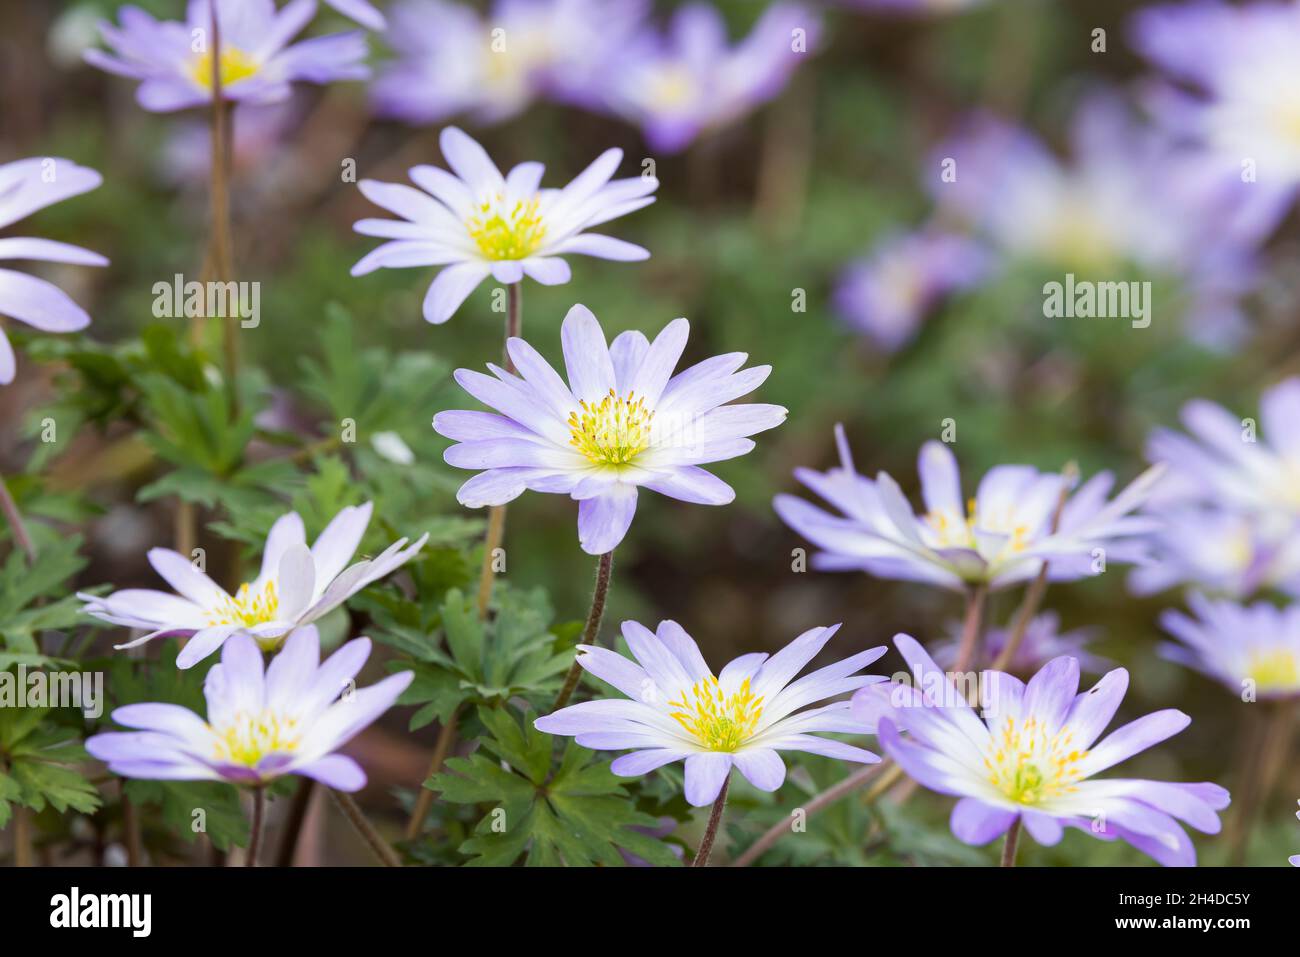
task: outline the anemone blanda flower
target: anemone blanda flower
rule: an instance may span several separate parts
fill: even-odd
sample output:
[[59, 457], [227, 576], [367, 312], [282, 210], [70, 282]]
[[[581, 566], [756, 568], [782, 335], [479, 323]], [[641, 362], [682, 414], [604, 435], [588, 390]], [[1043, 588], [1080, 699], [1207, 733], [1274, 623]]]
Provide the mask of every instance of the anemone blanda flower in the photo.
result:
[[622, 150], [608, 149], [562, 190], [539, 188], [544, 166], [535, 162], [520, 163], [504, 178], [482, 147], [458, 128], [443, 129], [440, 139], [443, 154], [455, 175], [429, 165], [414, 166], [408, 173], [420, 189], [366, 179], [358, 184], [366, 198], [403, 219], [363, 219], [353, 226], [358, 233], [390, 239], [365, 256], [351, 270], [355, 277], [383, 268], [445, 266], [429, 286], [423, 305], [424, 318], [433, 324], [447, 321], [470, 294], [490, 274], [500, 283], [518, 283], [525, 275], [546, 286], [567, 283], [571, 273], [564, 254], [582, 254], [610, 260], [633, 261], [649, 258], [649, 252], [640, 246], [586, 230], [651, 204], [658, 180], [645, 176], [610, 181], [622, 158]]
[[[1015, 674], [1024, 674], [1036, 671], [1050, 660], [1063, 655], [1075, 656], [1083, 672], [1102, 673], [1115, 664], [1108, 659], [1088, 652], [1085, 647], [1097, 637], [1095, 628], [1083, 628], [1061, 632], [1058, 613], [1048, 611], [1035, 616], [1028, 624], [1018, 647], [1006, 669]], [[960, 625], [956, 625], [947, 639], [934, 646], [934, 660], [942, 666], [949, 667], [957, 662], [961, 642]], [[986, 629], [982, 637], [983, 654], [989, 660], [996, 660], [1010, 639], [1012, 626]]]
[[666, 152], [679, 152], [705, 131], [729, 125], [779, 93], [795, 69], [816, 45], [821, 20], [803, 7], [778, 2], [767, 9], [746, 38], [734, 46], [729, 44], [726, 25], [720, 13], [709, 4], [693, 3], [676, 10], [665, 35], [647, 29], [627, 44], [604, 78], [608, 109], [641, 127], [652, 148]]
[[973, 499], [964, 505], [956, 457], [945, 444], [931, 440], [922, 446], [917, 460], [926, 512], [917, 517], [896, 482], [882, 471], [874, 481], [855, 472], [843, 428], [835, 428], [841, 466], [825, 473], [798, 469], [795, 477], [844, 514], [833, 514], [790, 494], [777, 495], [773, 506], [787, 524], [824, 550], [813, 557], [814, 566], [826, 570], [861, 570], [882, 578], [925, 582], [956, 590], [976, 583], [999, 589], [1036, 577], [1045, 561], [1050, 581], [1071, 581], [1098, 573], [1098, 556], [1106, 562], [1140, 562], [1146, 559], [1143, 537], [1156, 525], [1155, 520], [1128, 515], [1144, 501], [1160, 470], [1150, 469], [1108, 502], [1106, 498], [1113, 481], [1110, 473], [1099, 473], [1066, 498], [1055, 533], [1051, 524], [1064, 490], [1065, 477], [1023, 465], [998, 465], [984, 476]]
[[479, 124], [493, 124], [517, 115], [538, 98], [545, 97], [590, 108], [599, 104], [605, 65], [619, 56], [646, 11], [644, 0], [498, 0], [486, 19], [470, 7], [441, 0], [405, 0], [392, 8], [392, 25], [385, 37], [398, 56], [380, 68], [370, 90], [376, 114], [416, 124], [435, 123], [466, 112]]
[[1300, 95], [1300, 61], [1294, 53], [1300, 45], [1300, 6], [1294, 3], [1260, 2], [1238, 5], [1204, 2], [1148, 7], [1136, 12], [1130, 24], [1135, 48], [1180, 84], [1191, 84], [1191, 91], [1168, 84], [1157, 85], [1150, 93], [1152, 112], [1177, 135], [1193, 138], [1219, 152], [1224, 166], [1239, 173], [1244, 159], [1256, 162], [1260, 181], [1281, 179], [1300, 187], [1300, 125], [1296, 118], [1296, 102]]
[[1060, 657], [1046, 664], [1027, 684], [1004, 672], [983, 672], [984, 715], [982, 720], [914, 638], [899, 634], [894, 642], [912, 669], [916, 684], [894, 684], [884, 708], [880, 688], [856, 692], [852, 712], [863, 721], [876, 720], [882, 748], [918, 783], [937, 792], [960, 797], [950, 817], [953, 834], [968, 844], [985, 844], [1006, 832], [1018, 817], [1037, 843], [1051, 846], [1060, 840], [1064, 827], [1074, 827], [1104, 840], [1121, 839], [1169, 867], [1195, 865], [1195, 849], [1178, 820], [1208, 834], [1221, 829], [1217, 812], [1229, 804], [1229, 792], [1214, 783], [1177, 783], [1135, 779], [1094, 779], [1095, 775], [1180, 732], [1191, 722], [1186, 714], [1172, 709], [1149, 714], [1100, 737], [1118, 709], [1129, 683], [1127, 670], [1110, 671], [1090, 691], [1079, 693], [1079, 664], [1073, 657]]
[[[42, 208], [97, 188], [103, 180], [99, 173], [65, 159], [48, 157], [19, 160], [0, 165], [0, 230]], [[9, 269], [0, 269], [0, 313], [45, 332], [61, 333], [81, 330], [91, 323], [89, 315], [64, 292], [48, 281]], [[102, 266], [109, 264], [106, 257], [74, 245], [40, 238], [0, 237], [0, 260], [36, 260], [79, 265]], [[16, 370], [15, 355], [0, 325], [0, 385], [12, 383]]]
[[1187, 597], [1195, 619], [1175, 610], [1166, 610], [1160, 618], [1165, 630], [1177, 638], [1182, 644], [1165, 643], [1160, 650], [1165, 657], [1202, 672], [1238, 694], [1249, 695], [1248, 700], [1300, 696], [1300, 605], [1281, 608], [1263, 601], [1248, 606], [1225, 600], [1216, 601], [1194, 592]]
[[693, 639], [674, 621], [661, 622], [655, 634], [634, 621], [623, 622], [623, 634], [635, 660], [596, 646], [579, 645], [578, 664], [628, 697], [599, 699], [572, 705], [534, 721], [539, 731], [574, 737], [579, 745], [598, 750], [635, 750], [614, 760], [610, 770], [621, 776], [639, 776], [670, 763], [685, 759], [685, 798], [695, 807], [713, 803], [734, 766], [761, 791], [776, 791], [784, 781], [785, 767], [779, 751], [800, 751], [863, 763], [879, 762], [878, 755], [846, 743], [818, 736], [818, 732], [873, 733], [874, 725], [863, 725], [851, 717], [847, 700], [801, 711], [806, 706], [886, 679], [882, 676], [855, 674], [886, 653], [884, 645], [865, 651], [794, 680], [841, 626], [811, 628], [773, 656], [760, 653], [746, 654], [732, 661], [715, 677]]
[[972, 287], [989, 274], [990, 256], [977, 245], [964, 237], [930, 230], [888, 237], [876, 246], [866, 258], [853, 262], [843, 273], [835, 294], [835, 306], [851, 326], [865, 333], [878, 348], [891, 353], [898, 350], [915, 336], [928, 312], [948, 294]]
[[271, 528], [265, 544], [260, 573], [252, 582], [241, 585], [232, 596], [181, 554], [166, 548], [153, 548], [148, 555], [149, 562], [178, 594], [146, 589], [126, 589], [101, 597], [82, 594], [85, 613], [111, 623], [149, 631], [147, 635], [115, 647], [127, 649], [164, 635], [189, 636], [176, 661], [185, 670], [210, 655], [233, 635], [248, 634], [265, 650], [275, 650], [288, 632], [317, 620], [372, 583], [389, 574], [415, 555], [427, 539], [427, 533], [408, 547], [405, 537], [392, 544], [379, 556], [349, 565], [370, 520], [372, 504], [344, 507], [308, 549], [302, 517], [292, 512], [280, 517]]
[[110, 718], [119, 725], [139, 730], [98, 734], [86, 739], [88, 753], [108, 763], [109, 770], [124, 777], [170, 780], [218, 780], [259, 787], [284, 774], [305, 775], [339, 791], [357, 791], [367, 782], [363, 769], [351, 758], [335, 752], [391, 706], [415, 677], [411, 671], [394, 674], [367, 688], [355, 689], [352, 682], [369, 656], [371, 644], [367, 637], [347, 642], [322, 664], [316, 627], [296, 629], [267, 667], [253, 637], [237, 634], [224, 644], [221, 661], [205, 676], [206, 720], [183, 706], [165, 703], [136, 703], [115, 709]]
[[[293, 82], [327, 83], [339, 80], [365, 79], [370, 74], [363, 62], [368, 50], [362, 31], [316, 37], [289, 46], [289, 41], [309, 23], [316, 13], [316, 0], [292, 0], [278, 11], [273, 0], [240, 0], [238, 4], [222, 3], [217, 8], [221, 36], [219, 69], [224, 100], [264, 104], [288, 98]], [[212, 102], [212, 56], [207, 37], [211, 22], [209, 0], [189, 0], [186, 22], [158, 21], [134, 5], [120, 9], [121, 27], [104, 22], [99, 28], [113, 55], [96, 49], [85, 52], [85, 61], [105, 71], [141, 81], [136, 97], [143, 109], [158, 112], [181, 110]]]
[[447, 450], [444, 459], [455, 467], [484, 470], [461, 486], [457, 500], [471, 508], [508, 503], [526, 490], [567, 494], [579, 502], [578, 531], [582, 550], [598, 556], [611, 550], [623, 539], [635, 513], [639, 486], [690, 503], [720, 505], [733, 501], [734, 490], [700, 466], [744, 455], [756, 445], [748, 436], [783, 423], [787, 409], [769, 404], [725, 404], [752, 391], [768, 377], [770, 365], [738, 371], [748, 356], [740, 352], [713, 357], [672, 375], [686, 343], [690, 324], [682, 317], [668, 324], [651, 343], [641, 332], [623, 332], [609, 346], [595, 316], [583, 305], [574, 305], [562, 324], [561, 334], [568, 384], [523, 339], [511, 338], [506, 346], [518, 376], [489, 363], [490, 376], [460, 368], [454, 378], [470, 395], [499, 412], [443, 411], [433, 419], [434, 430], [458, 443]]

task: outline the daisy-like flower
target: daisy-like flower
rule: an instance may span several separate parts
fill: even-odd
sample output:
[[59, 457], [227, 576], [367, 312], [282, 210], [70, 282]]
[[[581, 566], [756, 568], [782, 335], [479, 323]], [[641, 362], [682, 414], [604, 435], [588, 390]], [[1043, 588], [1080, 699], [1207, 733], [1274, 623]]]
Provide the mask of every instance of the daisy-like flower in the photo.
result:
[[[103, 180], [99, 173], [63, 158], [30, 158], [0, 165], [0, 230], [42, 208], [97, 188]], [[91, 321], [89, 315], [65, 293], [50, 282], [11, 269], [0, 269], [0, 316], [8, 316], [42, 331], [56, 333], [72, 332], [85, 328]], [[0, 237], [0, 260], [36, 260], [79, 265], [102, 266], [109, 264], [105, 257], [77, 246], [40, 238]], [[0, 385], [12, 383], [16, 370], [15, 356], [11, 345], [0, 326]]]
[[236, 635], [224, 645], [222, 660], [205, 676], [206, 720], [183, 706], [166, 703], [131, 704], [115, 709], [111, 716], [118, 725], [139, 730], [98, 734], [86, 739], [88, 753], [108, 764], [109, 770], [124, 777], [167, 780], [215, 780], [260, 787], [285, 774], [303, 775], [340, 791], [355, 792], [365, 785], [366, 775], [354, 759], [335, 752], [389, 709], [415, 676], [411, 671], [394, 674], [367, 688], [355, 689], [353, 681], [369, 656], [371, 644], [367, 637], [347, 642], [322, 664], [317, 629], [309, 626], [295, 631], [267, 667], [256, 642], [248, 635]]
[[486, 18], [470, 7], [441, 0], [404, 0], [392, 7], [392, 25], [385, 37], [398, 56], [380, 68], [370, 90], [376, 114], [416, 124], [439, 123], [457, 114], [469, 113], [476, 124], [493, 124], [516, 116], [541, 96], [594, 109], [600, 104], [605, 72], [622, 51], [645, 14], [644, 0], [498, 0]]
[[1300, 94], [1300, 60], [1294, 54], [1300, 43], [1300, 6], [1293, 2], [1255, 2], [1238, 6], [1214, 1], [1148, 7], [1136, 13], [1131, 24], [1134, 44], [1141, 53], [1181, 84], [1191, 84], [1193, 92], [1163, 84], [1152, 92], [1152, 112], [1178, 134], [1196, 139], [1221, 153], [1225, 167], [1239, 171], [1244, 160], [1256, 162], [1260, 181], [1281, 179], [1300, 187], [1300, 114], [1296, 104]]
[[560, 330], [569, 384], [524, 340], [512, 337], [506, 345], [519, 376], [489, 364], [490, 376], [460, 368], [454, 378], [468, 393], [501, 414], [466, 411], [441, 411], [433, 421], [434, 430], [458, 443], [447, 450], [444, 459], [455, 467], [484, 470], [460, 487], [458, 501], [471, 508], [506, 504], [527, 490], [567, 494], [579, 502], [578, 531], [582, 550], [597, 556], [610, 551], [623, 539], [635, 513], [639, 486], [693, 504], [724, 505], [735, 499], [731, 487], [699, 466], [747, 454], [756, 445], [748, 436], [780, 425], [788, 410], [769, 404], [725, 404], [754, 390], [769, 376], [770, 365], [738, 371], [748, 356], [740, 352], [709, 358], [673, 376], [688, 337], [689, 323], [683, 317], [672, 321], [651, 344], [641, 332], [622, 332], [609, 347], [597, 318], [584, 305], [573, 306]]
[[1004, 672], [983, 672], [984, 717], [979, 716], [913, 638], [899, 634], [894, 643], [912, 669], [916, 684], [896, 684], [888, 695], [892, 704], [882, 716], [878, 688], [854, 694], [854, 712], [864, 720], [876, 719], [883, 749], [918, 783], [937, 792], [960, 797], [950, 817], [953, 835], [968, 844], [985, 844], [1006, 832], [1018, 818], [1037, 843], [1050, 846], [1060, 841], [1064, 827], [1074, 827], [1103, 840], [1123, 840], [1167, 866], [1195, 865], [1195, 849], [1179, 821], [1211, 835], [1221, 829], [1218, 813], [1229, 804], [1229, 792], [1214, 783], [1177, 783], [1135, 779], [1095, 779], [1095, 775], [1180, 732], [1191, 722], [1187, 715], [1172, 709], [1149, 714], [1100, 737], [1120, 705], [1129, 683], [1127, 670], [1110, 671], [1090, 691], [1079, 693], [1079, 664], [1072, 656], [1053, 659], [1026, 683]]
[[850, 325], [866, 334], [877, 348], [889, 352], [897, 351], [916, 335], [927, 313], [949, 294], [974, 286], [989, 274], [990, 256], [976, 244], [962, 237], [930, 230], [886, 238], [864, 259], [854, 262], [845, 270], [835, 294], [835, 306]]
[[820, 30], [819, 18], [802, 7], [778, 2], [767, 9], [747, 37], [733, 47], [728, 41], [726, 25], [720, 13], [708, 4], [692, 3], [677, 10], [665, 35], [646, 31], [626, 46], [605, 77], [607, 105], [613, 112], [640, 126], [653, 149], [678, 153], [703, 132], [729, 125], [778, 94], [796, 68], [815, 46]]
[[658, 180], [647, 176], [610, 181], [622, 158], [622, 150], [608, 149], [564, 189], [540, 189], [543, 166], [535, 162], [520, 163], [504, 178], [482, 147], [459, 129], [450, 126], [439, 137], [443, 153], [455, 175], [429, 165], [414, 166], [408, 173], [420, 189], [365, 179], [358, 184], [364, 196], [403, 219], [363, 219], [353, 226], [358, 233], [390, 239], [360, 260], [350, 271], [357, 277], [381, 268], [445, 266], [429, 287], [423, 306], [424, 319], [434, 324], [447, 321], [476, 287], [491, 274], [500, 283], [518, 283], [525, 275], [546, 286], [568, 283], [571, 273], [563, 254], [580, 254], [618, 261], [645, 260], [650, 253], [640, 246], [586, 230], [652, 204]]
[[874, 481], [855, 472], [844, 429], [835, 428], [841, 466], [824, 473], [799, 468], [794, 475], [843, 514], [836, 515], [789, 494], [777, 495], [773, 506], [787, 524], [824, 550], [814, 557], [814, 566], [826, 570], [862, 570], [881, 578], [925, 582], [956, 590], [975, 584], [1001, 589], [1035, 577], [1047, 561], [1050, 581], [1071, 581], [1099, 573], [1098, 561], [1140, 562], [1147, 559], [1143, 537], [1156, 526], [1155, 520], [1130, 515], [1145, 499], [1161, 471], [1150, 469], [1108, 502], [1112, 475], [1101, 472], [1067, 497], [1054, 532], [1053, 520], [1065, 488], [1066, 477], [1024, 465], [998, 465], [984, 476], [973, 499], [964, 504], [956, 458], [946, 444], [930, 440], [920, 450], [918, 466], [926, 512], [916, 516], [896, 482], [883, 471]]
[[372, 504], [344, 507], [308, 549], [304, 526], [299, 514], [291, 512], [277, 519], [268, 535], [258, 577], [229, 594], [181, 554], [161, 547], [148, 552], [149, 563], [177, 594], [147, 589], [126, 589], [101, 597], [81, 594], [86, 613], [110, 623], [149, 631], [145, 636], [115, 647], [130, 648], [161, 636], [190, 637], [177, 658], [177, 666], [186, 670], [210, 655], [234, 634], [249, 634], [263, 650], [275, 650], [292, 630], [314, 622], [372, 583], [387, 575], [413, 557], [427, 540], [427, 534], [408, 546], [405, 537], [392, 544], [380, 556], [349, 565], [369, 522]]
[[[1036, 671], [1049, 661], [1064, 654], [1078, 659], [1081, 670], [1092, 673], [1101, 673], [1111, 668], [1114, 663], [1108, 659], [1088, 652], [1085, 647], [1096, 638], [1095, 629], [1083, 628], [1061, 633], [1058, 613], [1048, 611], [1038, 615], [1029, 621], [1019, 646], [1006, 667], [1013, 674], [1027, 674]], [[961, 644], [960, 625], [956, 625], [946, 640], [934, 646], [934, 660], [944, 667], [951, 667], [957, 663]], [[982, 638], [983, 654], [990, 660], [997, 660], [1010, 639], [1013, 627], [988, 628]]]
[[1251, 699], [1292, 697], [1300, 695], [1300, 604], [1281, 609], [1265, 601], [1247, 606], [1228, 601], [1215, 601], [1193, 592], [1187, 599], [1195, 619], [1175, 610], [1168, 610], [1161, 615], [1161, 625], [1183, 644], [1164, 644], [1160, 650], [1165, 657], [1199, 671], [1220, 682], [1237, 694], [1251, 693]]
[[[289, 46], [289, 41], [315, 17], [317, 0], [292, 0], [278, 11], [273, 0], [241, 0], [217, 5], [221, 49], [219, 68], [223, 99], [239, 102], [266, 103], [288, 98], [293, 82], [325, 83], [368, 78], [367, 47], [362, 31], [311, 38]], [[126, 6], [120, 10], [121, 27], [102, 22], [100, 31], [113, 54], [91, 49], [85, 53], [86, 62], [108, 72], [138, 80], [137, 101], [146, 111], [171, 112], [212, 102], [212, 61], [209, 0], [189, 0], [186, 22], [158, 21], [138, 7]]]
[[612, 761], [611, 770], [620, 776], [639, 776], [670, 763], [685, 760], [685, 797], [692, 806], [707, 806], [715, 800], [734, 765], [755, 788], [775, 792], [783, 783], [786, 770], [779, 751], [801, 751], [862, 763], [877, 763], [881, 758], [861, 748], [818, 736], [818, 732], [873, 733], [875, 727], [852, 718], [848, 700], [800, 711], [808, 705], [885, 680], [884, 676], [855, 674], [886, 653], [884, 645], [865, 651], [794, 680], [841, 626], [812, 628], [771, 657], [761, 653], [746, 654], [732, 661], [715, 677], [693, 639], [674, 621], [661, 622], [655, 634], [634, 621], [623, 622], [623, 634], [635, 660], [596, 646], [579, 646], [578, 662], [584, 669], [626, 695], [627, 699], [599, 699], [572, 705], [534, 721], [539, 731], [574, 737], [579, 745], [598, 750], [635, 750]]

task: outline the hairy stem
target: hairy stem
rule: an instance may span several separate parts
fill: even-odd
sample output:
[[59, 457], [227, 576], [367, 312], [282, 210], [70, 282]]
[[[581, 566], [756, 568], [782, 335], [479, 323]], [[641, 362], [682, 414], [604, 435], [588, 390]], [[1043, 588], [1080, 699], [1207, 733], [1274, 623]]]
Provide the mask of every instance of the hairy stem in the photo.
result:
[[1014, 867], [1015, 863], [1021, 824], [1021, 818], [1017, 816], [1006, 833], [1000, 863], [1000, 867]]
[[331, 789], [330, 793], [338, 807], [384, 866], [389, 867], [401, 867], [402, 863], [398, 856], [365, 816], [351, 795]]
[[[591, 605], [582, 636], [582, 644], [593, 645], [598, 643], [599, 632], [612, 576], [613, 550], [599, 556]], [[576, 658], [566, 676], [565, 681], [552, 707], [552, 711], [557, 711], [567, 704], [579, 682], [582, 670]]]
[[724, 780], [712, 808], [706, 829], [691, 867], [704, 867], [708, 865], [708, 861], [713, 847], [723, 814], [728, 794], [730, 773]]
[[433, 804], [434, 792], [423, 786], [429, 779], [439, 772], [455, 740], [459, 714], [458, 708], [442, 726], [434, 748], [429, 767], [421, 784], [419, 793], [404, 835], [407, 840], [413, 840], [420, 835], [427, 815]]

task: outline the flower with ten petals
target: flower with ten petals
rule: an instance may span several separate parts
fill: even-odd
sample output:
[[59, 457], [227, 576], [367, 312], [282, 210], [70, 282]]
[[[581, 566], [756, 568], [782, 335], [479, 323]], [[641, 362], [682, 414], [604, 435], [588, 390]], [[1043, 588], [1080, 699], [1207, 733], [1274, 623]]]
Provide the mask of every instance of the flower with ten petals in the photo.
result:
[[1180, 640], [1180, 645], [1166, 643], [1160, 650], [1166, 658], [1197, 670], [1222, 683], [1235, 693], [1242, 694], [1248, 690], [1262, 699], [1300, 696], [1300, 604], [1282, 609], [1263, 601], [1247, 606], [1228, 601], [1213, 601], [1198, 593], [1193, 593], [1187, 598], [1195, 619], [1175, 610], [1166, 610], [1160, 618], [1165, 630]]
[[109, 770], [124, 777], [166, 780], [216, 780], [259, 787], [287, 773], [310, 777], [331, 788], [352, 793], [365, 785], [366, 774], [352, 758], [334, 753], [391, 706], [414, 678], [414, 672], [400, 672], [364, 689], [354, 689], [353, 680], [369, 656], [371, 644], [367, 637], [348, 642], [321, 664], [318, 631], [310, 625], [291, 633], [280, 653], [266, 667], [256, 642], [247, 635], [235, 635], [225, 644], [221, 660], [205, 678], [206, 720], [183, 706], [166, 703], [139, 703], [116, 708], [111, 716], [116, 724], [139, 730], [96, 734], [85, 741], [89, 754], [108, 763]]
[[343, 508], [308, 549], [301, 516], [291, 512], [277, 519], [268, 534], [259, 575], [230, 595], [182, 555], [167, 548], [153, 548], [147, 556], [151, 565], [178, 594], [146, 589], [126, 589], [101, 597], [82, 594], [85, 612], [106, 622], [146, 630], [150, 633], [116, 648], [130, 648], [164, 635], [191, 636], [177, 658], [177, 666], [185, 670], [208, 656], [235, 634], [251, 635], [264, 650], [277, 649], [287, 633], [321, 618], [356, 593], [401, 566], [417, 553], [429, 536], [425, 535], [408, 547], [405, 537], [392, 544], [378, 557], [347, 565], [360, 543], [371, 516], [372, 503]]
[[861, 763], [879, 762], [877, 754], [816, 734], [820, 732], [874, 733], [874, 724], [864, 725], [850, 715], [848, 700], [800, 711], [808, 705], [885, 680], [884, 676], [855, 674], [886, 653], [883, 646], [864, 651], [793, 681], [841, 626], [811, 628], [773, 656], [754, 652], [733, 660], [715, 677], [694, 641], [675, 621], [663, 621], [655, 634], [632, 620], [621, 627], [635, 661], [601, 647], [581, 645], [577, 662], [586, 670], [626, 695], [628, 699], [599, 699], [572, 705], [535, 721], [538, 731], [574, 737], [578, 745], [598, 750], [635, 750], [612, 761], [611, 770], [620, 776], [638, 776], [675, 761], [685, 759], [685, 797], [692, 806], [707, 806], [715, 800], [734, 766], [761, 791], [776, 791], [783, 783], [786, 769], [778, 751], [801, 751]]
[[[32, 158], [0, 164], [0, 228], [6, 227], [42, 208], [97, 188], [103, 180], [99, 173], [63, 158]], [[42, 331], [55, 333], [72, 332], [85, 328], [91, 321], [89, 315], [65, 293], [50, 282], [9, 269], [0, 269], [0, 315], [10, 317]], [[0, 260], [19, 259], [96, 266], [108, 265], [106, 257], [74, 245], [40, 238], [8, 237], [0, 239]], [[11, 383], [17, 371], [13, 349], [0, 326], [0, 385]]]
[[842, 465], [825, 473], [799, 468], [795, 477], [844, 513], [837, 516], [790, 494], [777, 495], [774, 508], [786, 523], [824, 550], [813, 558], [815, 566], [828, 570], [862, 570], [881, 578], [920, 581], [956, 590], [978, 583], [997, 590], [1036, 577], [1045, 561], [1050, 581], [1069, 581], [1095, 574], [1099, 549], [1106, 561], [1142, 562], [1146, 557], [1142, 537], [1157, 525], [1154, 519], [1129, 516], [1145, 499], [1161, 470], [1150, 468], [1112, 500], [1106, 501], [1113, 477], [1100, 472], [1060, 504], [1067, 490], [1065, 475], [1041, 472], [1028, 465], [998, 465], [984, 476], [973, 499], [963, 504], [958, 466], [952, 451], [942, 443], [929, 440], [920, 450], [918, 464], [926, 513], [916, 516], [896, 482], [882, 471], [874, 481], [855, 472], [843, 429], [837, 425], [836, 438]]
[[355, 277], [383, 268], [445, 266], [429, 287], [423, 306], [424, 319], [434, 324], [447, 321], [476, 287], [491, 274], [500, 283], [516, 283], [526, 275], [544, 285], [565, 284], [571, 273], [563, 254], [580, 254], [618, 261], [644, 260], [650, 255], [643, 247], [586, 230], [651, 204], [658, 180], [647, 176], [610, 181], [622, 158], [622, 150], [608, 149], [562, 190], [539, 188], [544, 166], [535, 162], [520, 163], [504, 177], [480, 145], [461, 130], [451, 127], [442, 131], [439, 144], [455, 175], [430, 165], [413, 166], [408, 174], [421, 189], [366, 179], [358, 184], [366, 198], [402, 219], [363, 219], [353, 226], [359, 234], [390, 239], [364, 257], [350, 270]]
[[[363, 62], [368, 50], [362, 31], [316, 37], [289, 46], [289, 41], [311, 21], [317, 11], [316, 0], [292, 0], [280, 11], [272, 0], [241, 0], [237, 4], [224, 3], [217, 6], [220, 34], [219, 71], [223, 100], [264, 104], [288, 98], [293, 82], [325, 83], [368, 78], [369, 72]], [[210, 0], [189, 0], [186, 22], [158, 21], [134, 5], [120, 9], [121, 27], [104, 22], [99, 28], [113, 55], [96, 49], [86, 51], [84, 60], [102, 70], [141, 81], [135, 97], [144, 110], [169, 112], [211, 103], [213, 88], [213, 58], [208, 37], [211, 24]], [[358, 8], [355, 0], [347, 5]]]
[[689, 323], [683, 317], [673, 321], [651, 342], [639, 331], [622, 332], [609, 346], [595, 316], [583, 305], [572, 307], [560, 330], [568, 383], [524, 340], [512, 337], [506, 344], [518, 376], [489, 363], [490, 376], [460, 368], [454, 378], [470, 395], [499, 412], [443, 411], [433, 419], [434, 430], [458, 443], [446, 451], [445, 460], [455, 467], [484, 470], [461, 486], [457, 500], [469, 508], [506, 504], [527, 490], [567, 494], [579, 502], [578, 532], [582, 550], [597, 556], [610, 551], [623, 539], [635, 513], [639, 486], [695, 504], [723, 505], [735, 499], [731, 487], [699, 466], [747, 454], [756, 445], [748, 436], [780, 425], [787, 409], [769, 404], [725, 404], [752, 391], [768, 377], [770, 365], [738, 371], [748, 356], [736, 353], [713, 357], [672, 375], [687, 341]]
[[1118, 709], [1129, 683], [1127, 670], [1110, 671], [1090, 690], [1079, 694], [1079, 665], [1073, 657], [1060, 657], [1046, 664], [1027, 684], [1004, 672], [987, 671], [982, 674], [984, 710], [982, 719], [915, 640], [900, 633], [894, 642], [914, 672], [916, 685], [897, 684], [889, 691], [890, 706], [882, 709], [880, 688], [856, 692], [853, 712], [864, 720], [877, 719], [882, 747], [917, 783], [937, 792], [960, 797], [951, 814], [951, 832], [966, 844], [988, 844], [1019, 820], [1038, 843], [1050, 846], [1060, 841], [1064, 827], [1074, 827], [1103, 840], [1121, 839], [1167, 866], [1194, 866], [1195, 850], [1179, 820], [1212, 835], [1220, 830], [1218, 813], [1229, 804], [1229, 792], [1214, 783], [1179, 783], [1134, 779], [1094, 779], [1094, 775], [1182, 731], [1191, 719], [1174, 709], [1149, 714], [1100, 737]]

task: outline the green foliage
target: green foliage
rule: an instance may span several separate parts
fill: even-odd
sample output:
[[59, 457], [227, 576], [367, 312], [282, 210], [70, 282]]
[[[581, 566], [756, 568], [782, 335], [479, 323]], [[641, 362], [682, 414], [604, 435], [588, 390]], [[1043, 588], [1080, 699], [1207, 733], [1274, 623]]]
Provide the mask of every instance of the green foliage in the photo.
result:
[[159, 808], [163, 821], [171, 831], [192, 844], [200, 833], [205, 833], [219, 850], [226, 851], [233, 845], [243, 847], [248, 846], [250, 826], [235, 786], [224, 782], [208, 781], [166, 781], [133, 780], [126, 782], [126, 795], [138, 805]]
[[31, 565], [20, 549], [11, 551], [0, 570], [0, 671], [18, 663], [33, 667], [56, 663], [57, 659], [42, 654], [38, 639], [41, 632], [68, 629], [84, 622], [78, 599], [66, 593], [66, 582], [86, 565], [79, 553], [82, 540], [79, 535], [63, 538], [51, 538], [39, 549], [35, 562]]
[[99, 806], [100, 800], [96, 789], [75, 766], [89, 759], [75, 732], [47, 720], [52, 714], [52, 708], [0, 707], [0, 827], [6, 826], [12, 815], [12, 804], [18, 804], [39, 812], [50, 806], [62, 814], [70, 808], [85, 813], [91, 813]]
[[534, 729], [532, 712], [522, 713], [522, 725], [508, 708], [479, 708], [479, 718], [489, 733], [479, 740], [483, 752], [447, 761], [449, 772], [437, 775], [425, 785], [440, 792], [444, 800], [460, 804], [492, 805], [475, 830], [475, 835], [460, 847], [472, 866], [506, 866], [522, 859], [529, 866], [623, 865], [625, 851], [657, 866], [673, 866], [679, 861], [666, 844], [642, 832], [657, 827], [657, 819], [634, 809], [623, 783], [610, 772], [607, 760], [571, 742], [566, 743], [558, 767], [552, 770], [554, 738]]

